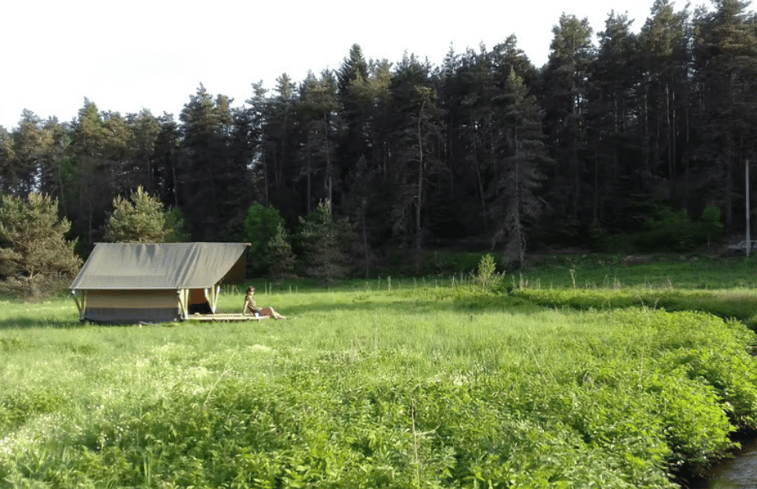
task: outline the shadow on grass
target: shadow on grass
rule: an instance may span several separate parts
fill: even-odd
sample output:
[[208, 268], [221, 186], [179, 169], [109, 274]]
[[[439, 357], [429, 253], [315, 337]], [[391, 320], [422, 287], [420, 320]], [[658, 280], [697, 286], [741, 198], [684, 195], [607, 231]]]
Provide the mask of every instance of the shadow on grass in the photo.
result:
[[0, 319], [0, 330], [7, 329], [47, 328], [69, 329], [80, 328], [87, 324], [77, 320], [73, 320], [42, 318], [16, 317], [18, 318], [14, 318]]
[[509, 312], [521, 314], [530, 314], [543, 311], [543, 307], [529, 300], [517, 297], [502, 295], [471, 295], [450, 300], [437, 300], [431, 299], [384, 301], [357, 300], [351, 303], [333, 304], [312, 304], [275, 307], [277, 311], [288, 317], [301, 317], [311, 313], [324, 313], [342, 311], [369, 313], [375, 313], [384, 312], [388, 310], [395, 311], [399, 314], [424, 314], [435, 311], [441, 312], [446, 311], [470, 313], [471, 312]]

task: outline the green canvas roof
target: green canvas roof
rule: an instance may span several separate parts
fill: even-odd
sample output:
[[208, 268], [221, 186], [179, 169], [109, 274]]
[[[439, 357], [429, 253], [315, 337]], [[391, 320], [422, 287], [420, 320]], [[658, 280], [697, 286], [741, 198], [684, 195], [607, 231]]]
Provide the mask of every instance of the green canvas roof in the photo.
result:
[[70, 287], [71, 291], [82, 290], [164, 289], [209, 288], [221, 282], [230, 283], [244, 281], [245, 254], [248, 245], [244, 243], [171, 243], [151, 244], [129, 243], [98, 243]]

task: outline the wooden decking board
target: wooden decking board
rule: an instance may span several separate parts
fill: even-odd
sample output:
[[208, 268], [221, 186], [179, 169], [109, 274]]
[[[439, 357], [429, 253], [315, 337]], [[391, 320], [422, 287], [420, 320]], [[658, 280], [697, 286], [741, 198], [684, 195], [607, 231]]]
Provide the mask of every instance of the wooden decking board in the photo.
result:
[[193, 314], [188, 316], [185, 320], [192, 321], [210, 322], [217, 321], [257, 321], [269, 319], [269, 316], [255, 317], [255, 316], [230, 313], [218, 313], [216, 314]]

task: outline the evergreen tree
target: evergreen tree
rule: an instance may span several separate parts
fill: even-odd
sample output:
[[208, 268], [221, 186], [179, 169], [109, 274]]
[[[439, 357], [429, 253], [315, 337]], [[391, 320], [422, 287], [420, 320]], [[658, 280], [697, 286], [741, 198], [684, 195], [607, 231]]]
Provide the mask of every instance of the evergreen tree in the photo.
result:
[[549, 180], [551, 184], [551, 200], [557, 208], [564, 210], [559, 214], [566, 226], [578, 226], [583, 222], [586, 196], [584, 178], [587, 140], [586, 127], [587, 104], [589, 100], [589, 85], [591, 66], [595, 56], [595, 51], [591, 41], [592, 30], [586, 18], [580, 20], [573, 15], [562, 14], [558, 25], [553, 28], [554, 37], [550, 46], [549, 60], [544, 73], [543, 87], [545, 110], [545, 123], [555, 162]]
[[201, 84], [196, 93], [184, 107], [180, 116], [183, 126], [182, 155], [178, 172], [180, 208], [186, 209], [186, 215], [191, 227], [192, 235], [197, 239], [212, 240], [221, 233], [231, 219], [237, 214], [234, 204], [237, 198], [236, 186], [244, 183], [244, 178], [234, 166], [230, 158], [229, 137], [233, 120], [229, 105], [231, 101], [221, 94], [213, 98]]
[[[330, 72], [324, 72], [319, 80], [310, 73], [302, 85], [299, 106], [303, 128], [306, 132], [305, 155], [306, 166], [301, 173], [305, 173], [306, 183], [306, 208], [309, 212], [311, 202], [313, 198], [324, 198], [329, 201], [333, 201], [335, 186], [338, 182], [338, 173], [336, 166], [333, 140], [336, 124], [334, 120], [338, 107], [336, 82]], [[312, 178], [313, 174], [321, 174], [322, 192], [312, 196]]]
[[15, 162], [16, 159], [12, 137], [4, 127], [0, 126], [0, 190], [4, 193], [11, 193], [14, 188], [14, 184], [15, 180], [13, 175]]
[[185, 234], [183, 227], [183, 220], [180, 214], [165, 211], [159, 199], [148, 194], [140, 185], [136, 191], [132, 193], [129, 200], [118, 195], [113, 201], [113, 210], [108, 219], [104, 232], [104, 240], [112, 242], [160, 243], [180, 241]]
[[181, 149], [181, 131], [172, 114], [165, 114], [157, 119], [159, 130], [155, 138], [152, 165], [155, 178], [153, 182], [154, 190], [163, 202], [170, 204], [174, 209], [179, 207], [179, 190], [180, 184], [177, 177], [177, 169], [180, 165]]
[[742, 188], [743, 166], [746, 159], [753, 156], [757, 147], [755, 140], [757, 136], [757, 56], [757, 21], [754, 15], [746, 11], [747, 4], [739, 0], [716, 0], [714, 12], [701, 13], [695, 22], [697, 33], [696, 58], [699, 106], [696, 131], [701, 142], [697, 155], [702, 165], [707, 165], [707, 177], [713, 184], [709, 186], [711, 200], [723, 209], [726, 231], [734, 228], [734, 209], [738, 212], [744, 205], [737, 202], [737, 192]]
[[74, 231], [77, 235], [85, 237], [85, 244], [89, 246], [95, 242], [97, 230], [104, 224], [104, 213], [114, 193], [113, 174], [108, 164], [108, 135], [106, 125], [95, 104], [86, 99], [73, 126], [71, 144], [67, 150], [72, 162], [66, 170], [69, 190], [63, 193], [63, 206], [68, 210]]
[[271, 258], [271, 251], [269, 247], [270, 243], [276, 236], [278, 228], [284, 226], [284, 220], [278, 210], [272, 206], [264, 206], [255, 201], [249, 208], [246, 214], [244, 222], [244, 235], [246, 242], [250, 243], [249, 254], [249, 260], [254, 271], [260, 274], [264, 274], [268, 273], [272, 263]]
[[301, 233], [306, 249], [306, 270], [309, 275], [323, 279], [327, 285], [332, 285], [336, 279], [346, 276], [350, 269], [349, 252], [355, 241], [355, 234], [347, 219], [334, 219], [329, 202], [321, 202], [315, 210], [305, 218], [300, 218], [302, 229]]
[[490, 183], [494, 177], [493, 173], [497, 161], [495, 150], [501, 135], [494, 100], [499, 93], [492, 56], [483, 50], [480, 54], [469, 49], [462, 58], [458, 73], [461, 78], [463, 94], [459, 104], [460, 144], [460, 148], [464, 162], [462, 166], [474, 181], [477, 199], [480, 205], [480, 213], [484, 231], [488, 233], [492, 216], [488, 189]]
[[[638, 38], [631, 30], [632, 21], [626, 16], [611, 12], [605, 22], [605, 30], [599, 33], [599, 49], [592, 73], [587, 118], [588, 161], [591, 174], [591, 224], [596, 230], [613, 229], [622, 223], [623, 215], [629, 205], [630, 196], [623, 191], [634, 187], [636, 195], [646, 190], [637, 183], [639, 179], [631, 179], [630, 175], [636, 175], [642, 157], [637, 112], [638, 88], [641, 84], [641, 74]], [[631, 188], [629, 181], [634, 183]]]
[[503, 97], [507, 104], [503, 117], [504, 126], [503, 131], [505, 136], [498, 150], [501, 159], [501, 166], [494, 192], [494, 200], [492, 207], [496, 210], [497, 224], [494, 232], [493, 243], [505, 242], [505, 257], [511, 261], [517, 261], [522, 268], [524, 263], [528, 226], [534, 224], [543, 209], [542, 200], [537, 193], [543, 179], [541, 167], [549, 161], [547, 149], [545, 145], [539, 107], [534, 97], [528, 95], [524, 82], [513, 70], [508, 78]]
[[667, 179], [669, 198], [678, 201], [677, 190], [678, 161], [682, 153], [680, 134], [684, 134], [685, 114], [689, 96], [690, 62], [689, 49], [690, 39], [687, 33], [687, 12], [676, 12], [670, 0], [656, 0], [651, 13], [639, 36], [640, 62], [642, 81], [638, 98], [641, 145], [643, 166], [642, 171], [648, 180], [654, 181], [654, 177]]
[[266, 196], [265, 205], [270, 204], [281, 210], [288, 218], [293, 219], [300, 213], [298, 207], [291, 204], [299, 201], [298, 196], [294, 190], [294, 183], [292, 178], [298, 175], [302, 166], [297, 155], [300, 148], [300, 129], [298, 125], [297, 112], [296, 83], [285, 73], [278, 78], [274, 96], [266, 104], [266, 121], [263, 139], [263, 148], [262, 163]]
[[269, 114], [269, 101], [266, 95], [267, 91], [262, 86], [262, 82], [252, 84], [253, 94], [245, 103], [245, 108], [238, 115], [236, 123], [239, 127], [237, 133], [243, 138], [248, 161], [250, 165], [251, 193], [250, 198], [268, 205], [269, 201], [269, 195], [265, 140]]
[[344, 59], [342, 65], [337, 72], [339, 111], [344, 127], [339, 142], [339, 159], [344, 168], [341, 174], [342, 178], [351, 171], [350, 166], [357, 162], [361, 156], [369, 157], [372, 151], [371, 142], [372, 137], [371, 130], [373, 112], [372, 110], [374, 101], [369, 64], [364, 57], [362, 50], [358, 44], [354, 44], [351, 48], [348, 57]]
[[0, 251], [0, 270], [5, 278], [4, 287], [12, 291], [21, 293], [31, 300], [36, 300], [59, 291], [78, 271], [81, 265], [81, 259], [74, 253], [75, 241], [65, 239], [71, 224], [64, 218], [59, 218], [57, 200], [46, 195], [31, 192], [26, 198], [9, 195], [3, 196], [0, 208], [0, 239], [5, 245]]
[[44, 164], [45, 155], [52, 143], [51, 135], [42, 129], [42, 121], [32, 111], [24, 110], [19, 126], [13, 133], [15, 162], [12, 166], [12, 185], [15, 194], [24, 196], [35, 190], [37, 179], [41, 168]]
[[437, 93], [430, 79], [429, 66], [422, 64], [413, 56], [406, 56], [392, 79], [392, 112], [394, 128], [393, 141], [393, 158], [390, 171], [389, 180], [395, 193], [392, 197], [392, 228], [395, 235], [404, 241], [413, 241], [416, 252], [416, 265], [420, 266], [420, 256], [423, 240], [423, 213], [429, 178], [440, 170], [438, 151], [441, 134], [441, 123], [443, 115], [437, 104]]
[[130, 149], [131, 157], [131, 166], [130, 171], [134, 176], [134, 182], [146, 188], [149, 193], [156, 193], [160, 187], [159, 173], [155, 163], [155, 156], [158, 138], [162, 128], [160, 121], [147, 110], [142, 110], [139, 114], [127, 116], [127, 123], [133, 135], [133, 141]]
[[71, 137], [68, 128], [54, 117], [47, 120], [42, 126], [44, 146], [37, 167], [37, 191], [59, 198], [64, 214], [68, 213], [62, 198], [65, 184], [62, 178], [67, 148], [71, 141]]
[[288, 239], [286, 231], [283, 225], [279, 223], [275, 234], [267, 244], [270, 264], [269, 272], [271, 279], [275, 282], [280, 284], [284, 280], [294, 276], [294, 268], [296, 259]]
[[376, 201], [380, 199], [380, 179], [377, 168], [370, 168], [365, 156], [361, 156], [357, 163], [353, 168], [347, 179], [347, 183], [349, 190], [344, 196], [343, 207], [349, 211], [349, 216], [356, 225], [356, 230], [359, 235], [359, 254], [356, 259], [360, 264], [365, 273], [365, 278], [369, 277], [370, 271], [374, 258], [371, 250], [374, 237], [377, 232], [377, 223], [382, 221], [379, 216], [372, 215], [376, 208]]

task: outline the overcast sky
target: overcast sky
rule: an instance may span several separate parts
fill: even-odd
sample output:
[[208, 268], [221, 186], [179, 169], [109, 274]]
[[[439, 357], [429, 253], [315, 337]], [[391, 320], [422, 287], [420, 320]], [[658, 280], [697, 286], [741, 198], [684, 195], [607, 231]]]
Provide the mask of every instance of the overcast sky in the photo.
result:
[[[54, 116], [65, 123], [76, 116], [86, 97], [101, 109], [125, 114], [147, 109], [157, 116], [166, 111], [177, 116], [201, 82], [211, 94], [223, 94], [234, 98], [233, 106], [241, 106], [252, 94], [251, 83], [261, 80], [266, 88], [274, 88], [276, 78], [286, 71], [295, 82], [303, 81], [309, 69], [318, 74], [325, 68], [337, 69], [355, 42], [361, 46], [366, 59], [386, 59], [397, 64], [405, 50], [438, 66], [452, 46], [457, 53], [483, 44], [489, 49], [515, 33], [520, 47], [537, 67], [546, 63], [553, 29], [562, 12], [588, 18], [595, 32], [604, 30], [604, 22], [611, 10], [634, 19], [633, 30], [638, 31], [648, 16], [654, 0], [575, 0], [569, 3], [562, 0], [466, 0], [454, 2], [419, 0], [384, 0], [376, 3], [339, 0], [311, 0], [267, 1], [214, 0], [200, 3], [190, 0], [7, 0], [0, 15], [0, 124], [9, 130], [17, 126], [24, 107], [44, 119]], [[686, 4], [676, 2], [677, 10]]]

